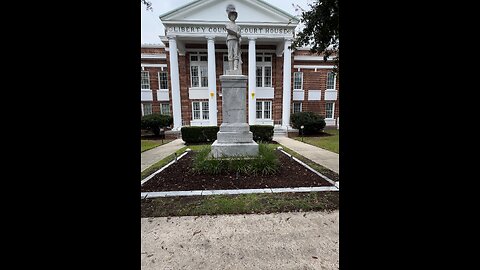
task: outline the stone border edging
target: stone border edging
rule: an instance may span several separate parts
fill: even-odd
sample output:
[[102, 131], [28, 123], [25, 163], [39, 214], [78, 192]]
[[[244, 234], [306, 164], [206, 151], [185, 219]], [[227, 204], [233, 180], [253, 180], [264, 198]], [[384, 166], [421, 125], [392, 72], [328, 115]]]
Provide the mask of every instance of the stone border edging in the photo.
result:
[[179, 156], [178, 156], [176, 160], [175, 159], [170, 162], [158, 170], [147, 177], [141, 181], [141, 185], [142, 185], [146, 182], [152, 178], [157, 174], [164, 170], [171, 165], [177, 161], [188, 153], [190, 152], [188, 151], [186, 151]]
[[[251, 194], [266, 193], [277, 193], [294, 192], [292, 193], [301, 192], [309, 192], [332, 191], [339, 191], [339, 181], [336, 182], [330, 179], [326, 176], [320, 173], [292, 155], [286, 152], [282, 149], [278, 149], [283, 153], [311, 171], [323, 178], [333, 186], [307, 187], [283, 188], [246, 189], [238, 189], [216, 190], [202, 190], [180, 191], [143, 192], [141, 192], [141, 199], [151, 198], [185, 196], [198, 196], [221, 195]], [[171, 165], [176, 162], [175, 159], [140, 182], [142, 185], [149, 180], [155, 175], [159, 173]], [[186, 155], [190, 151], [186, 151], [177, 158], [177, 161], [182, 157]]]
[[284, 188], [276, 188], [254, 189], [245, 189], [223, 190], [203, 190], [181, 191], [174, 191], [152, 192], [141, 192], [141, 199], [152, 198], [165, 197], [188, 196], [199, 196], [222, 195], [250, 194], [259, 193], [268, 193], [305, 192], [333, 191], [339, 191], [338, 187], [332, 186], [323, 186], [319, 187], [306, 187]]
[[338, 181], [336, 182], [330, 179], [326, 176], [318, 172], [314, 169], [312, 168], [308, 165], [303, 162], [292, 155], [286, 152], [282, 149], [280, 149], [280, 151], [294, 160], [319, 176], [323, 178], [327, 181], [334, 186], [338, 188], [337, 184], [336, 183], [340, 182]]

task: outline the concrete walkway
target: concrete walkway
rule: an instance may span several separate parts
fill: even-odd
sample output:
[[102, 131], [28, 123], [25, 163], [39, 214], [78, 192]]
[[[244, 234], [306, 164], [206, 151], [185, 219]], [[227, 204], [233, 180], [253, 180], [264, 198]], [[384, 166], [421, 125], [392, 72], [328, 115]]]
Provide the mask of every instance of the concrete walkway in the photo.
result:
[[168, 143], [146, 151], [141, 153], [141, 172], [143, 171], [155, 163], [174, 153], [175, 152], [185, 146], [183, 140], [181, 139], [177, 139]]
[[298, 153], [307, 158], [339, 174], [339, 154], [305, 143], [283, 136], [274, 136], [273, 140], [274, 140]]
[[339, 218], [338, 211], [332, 212], [305, 212], [266, 214], [173, 217], [141, 218], [141, 270], [160, 269], [291, 269], [339, 269]]

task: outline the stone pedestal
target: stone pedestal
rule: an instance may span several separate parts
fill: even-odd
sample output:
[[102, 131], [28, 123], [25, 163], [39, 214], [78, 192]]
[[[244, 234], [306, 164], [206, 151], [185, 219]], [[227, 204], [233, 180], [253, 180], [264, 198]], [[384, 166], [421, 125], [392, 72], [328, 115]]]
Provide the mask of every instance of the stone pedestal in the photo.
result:
[[258, 155], [258, 144], [253, 141], [253, 135], [247, 123], [246, 106], [246, 88], [248, 76], [243, 75], [232, 75], [220, 76], [222, 88], [222, 105], [223, 121], [217, 134], [217, 139], [212, 145], [212, 156], [216, 158], [221, 157], [246, 156], [254, 156]]

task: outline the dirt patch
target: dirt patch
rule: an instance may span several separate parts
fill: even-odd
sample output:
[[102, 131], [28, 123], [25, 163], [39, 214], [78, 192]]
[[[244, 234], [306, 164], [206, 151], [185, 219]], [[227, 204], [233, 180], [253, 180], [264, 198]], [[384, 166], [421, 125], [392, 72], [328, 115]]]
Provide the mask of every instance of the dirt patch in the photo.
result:
[[280, 163], [280, 168], [278, 172], [272, 175], [245, 175], [233, 173], [224, 173], [219, 175], [215, 175], [202, 173], [197, 173], [192, 170], [193, 164], [193, 158], [197, 154], [193, 151], [145, 183], [140, 190], [143, 192], [166, 191], [195, 190], [232, 189], [274, 188], [332, 186], [329, 182], [288, 157], [282, 153], [276, 152]]

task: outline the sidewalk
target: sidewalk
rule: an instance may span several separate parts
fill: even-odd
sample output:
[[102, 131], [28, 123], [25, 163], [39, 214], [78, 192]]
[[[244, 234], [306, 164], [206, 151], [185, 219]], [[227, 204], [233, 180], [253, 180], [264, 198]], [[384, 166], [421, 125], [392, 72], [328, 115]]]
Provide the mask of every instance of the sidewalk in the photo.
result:
[[273, 140], [274, 140], [307, 158], [339, 174], [339, 154], [305, 143], [287, 137], [279, 136], [274, 136]]
[[339, 268], [339, 210], [331, 212], [301, 212], [266, 214], [200, 216], [141, 218], [141, 270], [182, 269], [320, 269], [329, 270]]
[[185, 146], [183, 140], [181, 139], [176, 139], [176, 140], [149, 150], [141, 153], [141, 172], [143, 171], [155, 163], [174, 153], [175, 152]]

